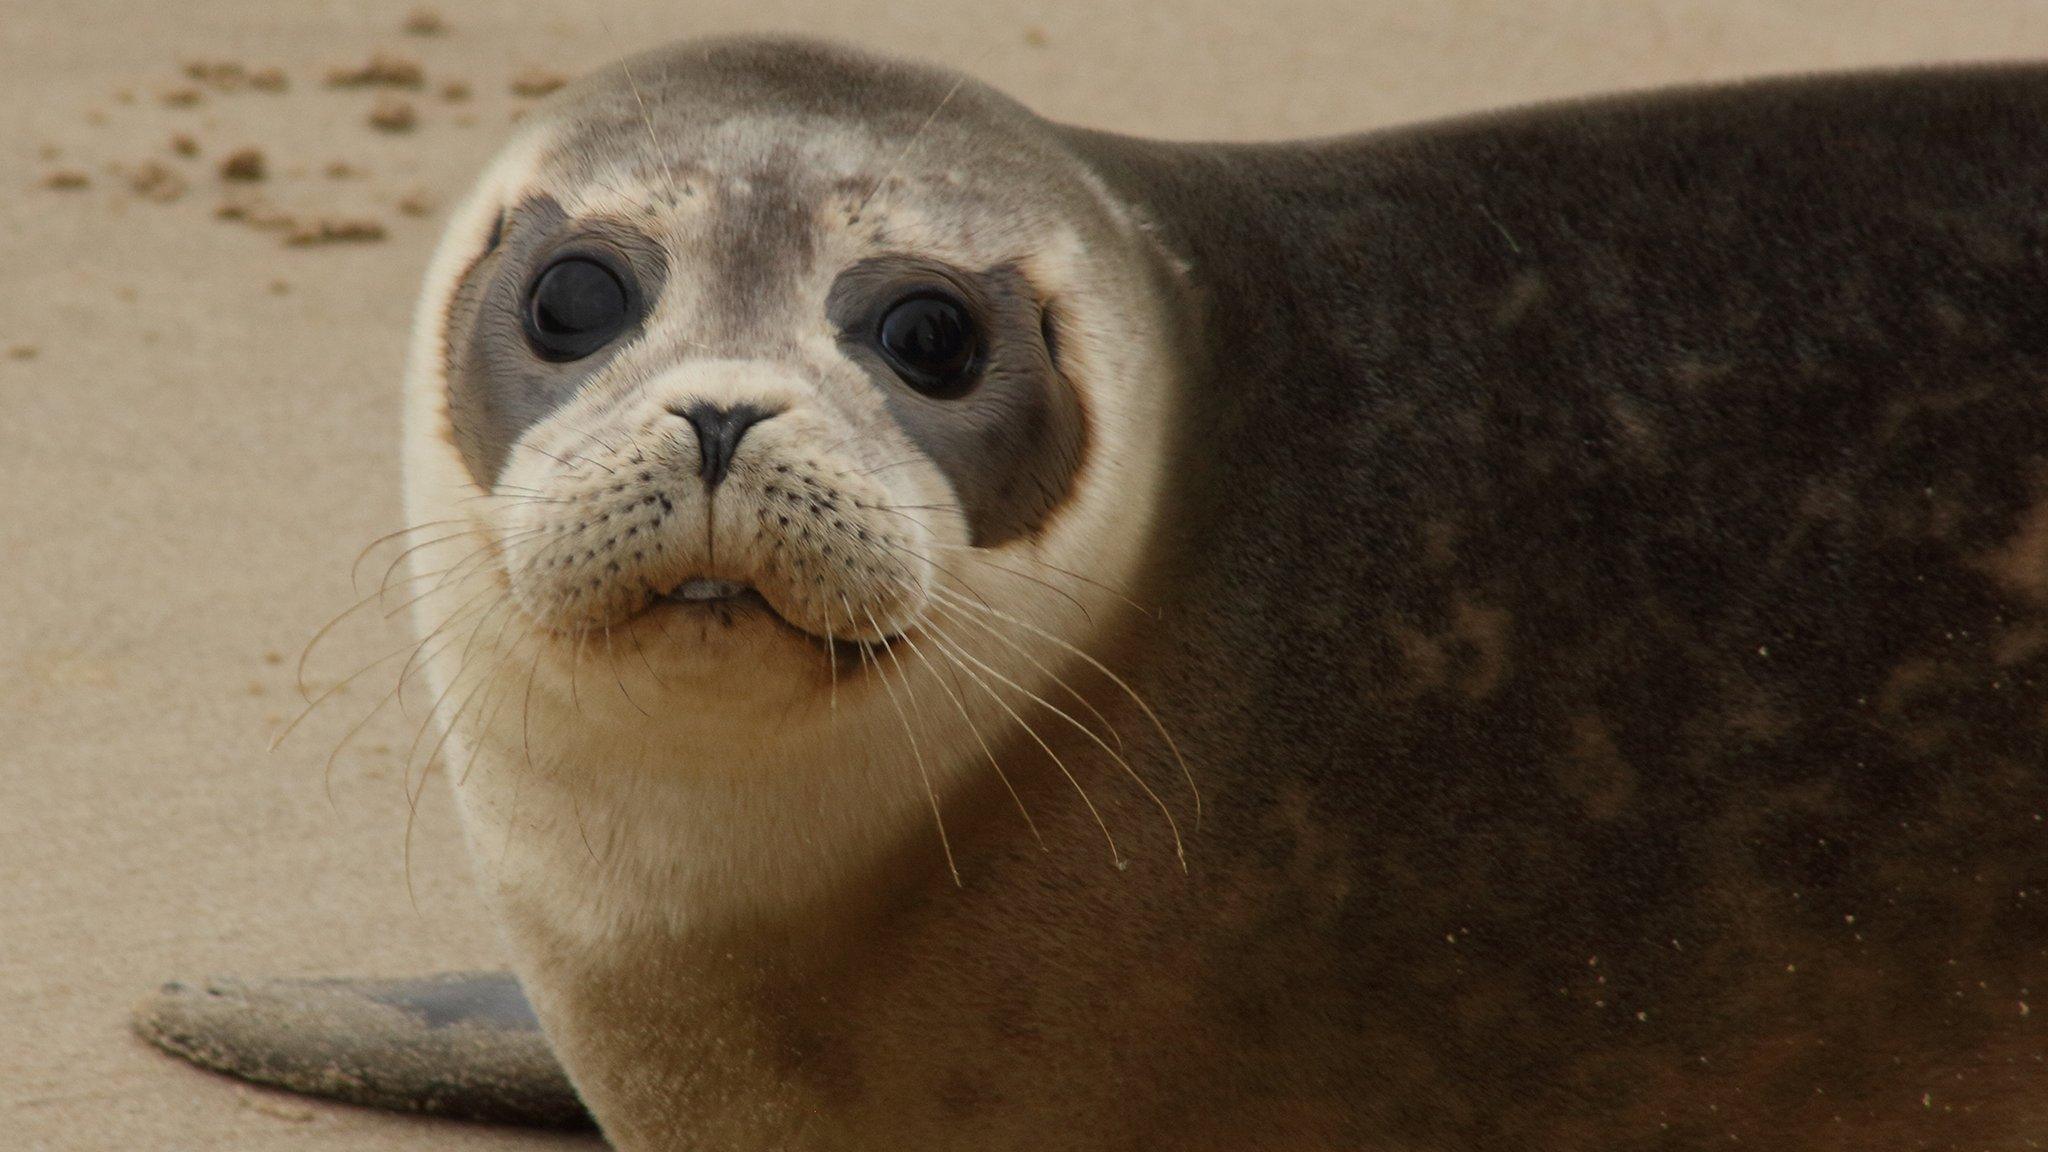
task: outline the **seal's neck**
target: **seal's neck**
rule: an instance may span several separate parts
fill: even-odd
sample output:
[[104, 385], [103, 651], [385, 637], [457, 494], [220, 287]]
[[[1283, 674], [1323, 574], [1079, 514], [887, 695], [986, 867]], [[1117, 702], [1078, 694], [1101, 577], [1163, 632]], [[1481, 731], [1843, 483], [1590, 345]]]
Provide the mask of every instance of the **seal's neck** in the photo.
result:
[[[815, 919], [814, 908], [922, 878], [901, 859], [906, 843], [931, 837], [930, 809], [912, 753], [864, 710], [848, 709], [821, 732], [792, 729], [750, 744], [701, 739], [686, 733], [641, 730], [603, 736], [572, 713], [543, 717], [518, 729], [481, 732], [485, 745], [457, 789], [471, 851], [485, 888], [508, 916], [530, 916], [563, 946], [603, 953], [630, 938], [675, 941], [718, 936], [739, 926]], [[925, 772], [942, 771], [960, 758], [951, 749], [924, 748]]]
[[[906, 755], [881, 738], [791, 743], [776, 753], [727, 748], [728, 759], [677, 754], [669, 742], [550, 744], [530, 763], [500, 732], [458, 791], [472, 853], [527, 992], [560, 1058], [620, 1149], [667, 1148], [686, 1129], [705, 1147], [844, 1147], [805, 1134], [820, 1112], [814, 1087], [794, 1082], [777, 1055], [789, 1046], [788, 1023], [820, 1010], [819, 992], [858, 955], [886, 908], [952, 888], [922, 794], [900, 797], [889, 781], [918, 778]], [[575, 732], [574, 717], [550, 717], [552, 731]], [[859, 733], [858, 717], [841, 719]]]

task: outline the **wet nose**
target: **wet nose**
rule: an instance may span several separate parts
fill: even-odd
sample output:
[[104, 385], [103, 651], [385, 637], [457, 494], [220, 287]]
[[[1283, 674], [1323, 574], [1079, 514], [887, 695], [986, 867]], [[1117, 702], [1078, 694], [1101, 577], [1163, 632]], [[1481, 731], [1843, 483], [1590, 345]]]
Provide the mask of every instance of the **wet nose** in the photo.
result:
[[700, 448], [700, 475], [708, 488], [715, 488], [726, 476], [739, 443], [751, 426], [773, 417], [774, 412], [749, 404], [720, 407], [709, 402], [700, 401], [690, 404], [670, 407], [669, 412], [689, 422], [696, 431]]

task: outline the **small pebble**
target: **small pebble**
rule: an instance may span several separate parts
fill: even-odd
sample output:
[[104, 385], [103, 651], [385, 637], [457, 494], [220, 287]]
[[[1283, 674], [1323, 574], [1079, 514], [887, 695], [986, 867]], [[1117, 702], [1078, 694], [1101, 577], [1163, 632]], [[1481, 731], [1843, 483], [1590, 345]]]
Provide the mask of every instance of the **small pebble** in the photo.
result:
[[454, 80], [446, 83], [440, 88], [440, 96], [447, 102], [460, 102], [468, 100], [472, 94], [472, 88], [466, 81]]
[[8, 348], [7, 354], [10, 359], [21, 361], [27, 361], [36, 358], [40, 350], [37, 346], [30, 344], [16, 344]]
[[74, 169], [62, 169], [48, 173], [42, 181], [44, 187], [55, 190], [69, 191], [87, 188], [91, 182], [88, 173]]
[[281, 296], [289, 294], [291, 288], [289, 283], [282, 279], [274, 279], [268, 283], [268, 290], [272, 295]]
[[510, 83], [510, 91], [517, 96], [535, 98], [551, 94], [566, 85], [567, 79], [558, 73], [538, 68], [530, 68], [515, 76]]
[[413, 61], [379, 54], [373, 57], [365, 64], [355, 68], [340, 68], [329, 70], [326, 83], [331, 87], [390, 87], [417, 89], [424, 85], [424, 73], [420, 65]]
[[258, 182], [266, 178], [267, 170], [264, 155], [260, 150], [253, 148], [243, 148], [232, 153], [222, 160], [219, 166], [220, 177], [224, 180], [236, 182]]
[[423, 217], [431, 214], [434, 208], [432, 199], [422, 190], [413, 190], [397, 201], [396, 208], [403, 215], [410, 217]]
[[268, 93], [276, 93], [286, 91], [289, 86], [289, 80], [285, 72], [279, 67], [267, 67], [248, 73], [248, 84], [252, 89]]
[[202, 94], [199, 89], [192, 87], [181, 87], [164, 91], [159, 97], [160, 102], [168, 107], [182, 108], [195, 106], [201, 102]]
[[375, 242], [385, 239], [386, 232], [382, 224], [375, 221], [356, 219], [326, 219], [300, 224], [287, 233], [285, 241], [288, 245], [300, 247], [341, 243]]
[[381, 131], [393, 133], [411, 132], [417, 125], [417, 114], [409, 102], [393, 98], [384, 98], [369, 113], [368, 124]]
[[197, 156], [200, 150], [198, 142], [193, 136], [183, 133], [173, 134], [170, 140], [171, 151], [177, 156], [189, 159]]
[[1023, 35], [1024, 42], [1030, 47], [1039, 48], [1047, 47], [1050, 41], [1047, 32], [1041, 27], [1033, 26], [1025, 29]]

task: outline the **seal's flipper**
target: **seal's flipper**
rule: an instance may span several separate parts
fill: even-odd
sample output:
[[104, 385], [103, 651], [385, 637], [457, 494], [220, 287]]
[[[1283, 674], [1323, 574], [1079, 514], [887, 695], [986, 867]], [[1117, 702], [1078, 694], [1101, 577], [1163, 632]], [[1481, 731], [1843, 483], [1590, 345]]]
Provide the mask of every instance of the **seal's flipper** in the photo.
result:
[[476, 972], [398, 980], [346, 979], [208, 979], [203, 985], [169, 982], [135, 1009], [136, 1032], [155, 1046], [212, 1070], [293, 1091], [373, 1107], [482, 1121], [557, 1128], [591, 1127], [592, 1121], [554, 1057], [517, 980], [510, 973]]

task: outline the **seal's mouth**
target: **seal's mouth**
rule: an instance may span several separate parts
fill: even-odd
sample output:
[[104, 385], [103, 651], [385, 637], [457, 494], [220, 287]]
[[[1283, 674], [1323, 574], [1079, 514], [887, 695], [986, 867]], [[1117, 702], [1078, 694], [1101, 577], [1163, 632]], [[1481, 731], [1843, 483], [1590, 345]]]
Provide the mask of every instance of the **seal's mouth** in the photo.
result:
[[735, 613], [758, 613], [795, 635], [848, 662], [857, 662], [864, 647], [870, 653], [885, 651], [903, 636], [900, 632], [891, 634], [878, 641], [865, 644], [815, 633], [785, 616], [761, 593], [751, 585], [735, 581], [700, 576], [686, 579], [655, 599], [653, 604], [683, 611], [713, 611], [730, 625]]
[[750, 598], [766, 607], [766, 600], [751, 586], [733, 581], [696, 577], [681, 582], [665, 594], [664, 598], [673, 602], [692, 605], [733, 604]]
[[661, 608], [686, 614], [702, 614], [716, 617], [730, 623], [737, 617], [757, 614], [808, 636], [807, 632], [781, 613], [767, 598], [752, 585], [737, 581], [699, 576], [686, 579], [651, 599], [648, 609]]

